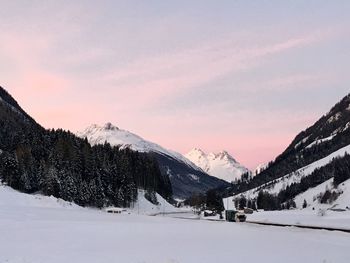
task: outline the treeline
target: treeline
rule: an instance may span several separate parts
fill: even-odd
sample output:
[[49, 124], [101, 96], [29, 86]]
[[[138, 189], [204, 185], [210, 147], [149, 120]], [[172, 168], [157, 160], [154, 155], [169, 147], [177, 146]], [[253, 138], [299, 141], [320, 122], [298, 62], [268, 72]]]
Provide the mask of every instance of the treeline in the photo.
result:
[[310, 175], [302, 178], [299, 183], [293, 183], [284, 189], [279, 192], [278, 197], [281, 202], [282, 203], [295, 197], [299, 194], [304, 192], [310, 188], [315, 187], [328, 180], [334, 177], [333, 182], [334, 187], [336, 187], [341, 183], [350, 178], [350, 155], [346, 154], [343, 158], [335, 158], [332, 162], [327, 165], [317, 169]]
[[199, 211], [210, 210], [220, 214], [225, 209], [224, 206], [222, 197], [217, 190], [213, 189], [208, 191], [204, 194], [195, 194], [193, 195], [188, 199], [184, 201], [184, 205], [190, 206], [195, 208]]
[[78, 138], [72, 133], [61, 130], [45, 130], [22, 113], [18, 113], [4, 103], [0, 102], [0, 178], [2, 182], [20, 191], [28, 193], [40, 192], [46, 195], [50, 195], [85, 206], [92, 206], [99, 207], [110, 205], [127, 207], [137, 200], [137, 189], [141, 188], [150, 192], [157, 192], [167, 199], [171, 198], [172, 190], [169, 178], [161, 175], [157, 162], [147, 154], [134, 152], [127, 149], [122, 150], [117, 147], [112, 147], [108, 144], [92, 146], [85, 140]]

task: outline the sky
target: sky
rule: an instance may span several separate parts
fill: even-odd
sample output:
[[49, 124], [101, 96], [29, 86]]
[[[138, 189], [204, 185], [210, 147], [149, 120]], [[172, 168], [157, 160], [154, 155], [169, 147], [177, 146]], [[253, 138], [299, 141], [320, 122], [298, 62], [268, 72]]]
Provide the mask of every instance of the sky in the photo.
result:
[[0, 0], [0, 85], [9, 91], [26, 111], [46, 128], [62, 128], [76, 132], [93, 123], [102, 124], [109, 122], [168, 148], [185, 154], [195, 146], [211, 153], [226, 150], [243, 164], [252, 169], [259, 164], [272, 160], [286, 148], [297, 134], [312, 124], [349, 92], [350, 44], [350, 1], [279, 1], [183, 0], [71, 1], [30, 1]]

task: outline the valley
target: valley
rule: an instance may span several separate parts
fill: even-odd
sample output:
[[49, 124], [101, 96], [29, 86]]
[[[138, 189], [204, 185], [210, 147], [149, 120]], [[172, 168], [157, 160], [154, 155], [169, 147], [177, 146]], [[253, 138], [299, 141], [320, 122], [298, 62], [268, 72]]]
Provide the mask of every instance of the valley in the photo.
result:
[[82, 262], [87, 263], [104, 262], [143, 263], [155, 263], [226, 262], [234, 259], [241, 262], [253, 262], [257, 261], [273, 263], [284, 262], [307, 262], [312, 263], [329, 262], [346, 263], [350, 254], [350, 235], [346, 233], [263, 226], [240, 223], [214, 222], [202, 220], [185, 220], [162, 216], [150, 216], [138, 214], [134, 210], [124, 214], [108, 214], [101, 210], [80, 207], [51, 197], [37, 196], [23, 194], [4, 186], [0, 186], [0, 262], [17, 263], [26, 263], [30, 262], [41, 263]]
[[350, 80], [348, 70], [350, 66], [350, 1], [338, 0], [330, 1], [280, 0], [258, 1], [231, 0], [215, 1], [113, 0], [91, 1], [0, 0], [0, 263], [303, 263], [350, 263]]

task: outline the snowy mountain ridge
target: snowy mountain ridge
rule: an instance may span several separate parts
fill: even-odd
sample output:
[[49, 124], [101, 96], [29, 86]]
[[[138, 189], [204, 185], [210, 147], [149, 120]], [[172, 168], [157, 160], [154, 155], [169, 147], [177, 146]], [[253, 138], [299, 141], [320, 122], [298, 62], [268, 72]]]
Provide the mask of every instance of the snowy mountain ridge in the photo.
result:
[[110, 123], [106, 123], [105, 125], [101, 126], [95, 124], [88, 127], [82, 132], [77, 133], [77, 136], [87, 139], [92, 145], [109, 143], [113, 146], [118, 146], [122, 148], [128, 148], [134, 151], [136, 151], [148, 153], [154, 157], [158, 162], [160, 170], [163, 176], [169, 177], [173, 190], [174, 197], [180, 199], [187, 199], [195, 193], [204, 193], [209, 190], [226, 185], [226, 182], [215, 177], [209, 175], [199, 167], [179, 153], [169, 150], [168, 150], [157, 144], [146, 140], [139, 136], [126, 130], [122, 130]]
[[211, 175], [231, 183], [236, 180], [241, 178], [242, 174], [249, 172], [249, 170], [238, 162], [226, 151], [222, 151], [218, 153], [211, 153], [207, 154], [199, 148], [195, 148], [191, 150], [191, 151], [184, 155], [185, 157], [198, 166], [204, 171]]
[[103, 144], [107, 142], [114, 146], [119, 146], [122, 148], [128, 148], [135, 151], [144, 152], [155, 152], [173, 157], [173, 158], [185, 163], [190, 166], [194, 169], [202, 171], [201, 169], [180, 154], [174, 151], [168, 150], [157, 144], [146, 140], [139, 136], [133, 133], [126, 130], [121, 129], [111, 123], [107, 123], [102, 126], [96, 125], [98, 124], [93, 124], [85, 129], [84, 131], [77, 133], [77, 136], [83, 138], [87, 138], [92, 145]]

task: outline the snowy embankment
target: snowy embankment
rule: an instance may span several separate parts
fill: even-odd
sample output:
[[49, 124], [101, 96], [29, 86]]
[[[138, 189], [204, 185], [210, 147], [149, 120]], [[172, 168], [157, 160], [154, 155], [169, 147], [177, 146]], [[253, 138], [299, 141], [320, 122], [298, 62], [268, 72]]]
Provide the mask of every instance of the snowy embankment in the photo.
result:
[[[333, 183], [333, 178], [313, 188], [308, 189], [307, 191], [298, 195], [294, 199], [297, 205], [297, 207], [301, 208], [305, 199], [307, 205], [307, 209], [327, 209], [331, 208], [342, 209], [350, 209], [350, 179], [342, 183], [336, 188], [334, 188]], [[339, 197], [331, 204], [320, 204], [320, 203], [317, 197], [322, 194], [327, 190], [335, 191], [339, 193]]]
[[156, 194], [158, 205], [153, 204], [145, 198], [145, 191], [141, 190], [139, 190], [138, 195], [138, 200], [133, 206], [130, 210], [134, 213], [146, 215], [153, 215], [161, 213], [170, 213], [183, 212], [184, 210], [185, 209], [180, 209], [173, 206], [166, 201], [163, 197], [158, 194]]
[[328, 262], [347, 263], [350, 256], [350, 235], [346, 233], [295, 229], [222, 222], [212, 222], [196, 220], [183, 220], [165, 217], [152, 217], [133, 213], [129, 214], [108, 214], [101, 210], [81, 208], [63, 201], [48, 197], [32, 196], [19, 193], [7, 187], [0, 186], [0, 262], [17, 263], [59, 263], [63, 262], [88, 263], [122, 262], [127, 263], [158, 263], [229, 262], [233, 261], [242, 262], [256, 262], [281, 263], [304, 262], [313, 263]]
[[73, 203], [69, 202], [50, 196], [36, 195], [32, 195], [19, 192], [11, 188], [0, 183], [0, 206], [2, 210], [6, 210], [8, 211], [18, 209], [20, 210], [25, 209], [29, 208], [27, 207], [38, 209], [55, 209], [59, 208], [79, 210], [83, 209], [83, 208]]

